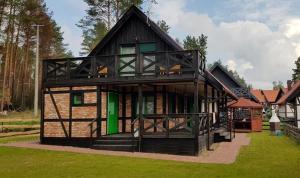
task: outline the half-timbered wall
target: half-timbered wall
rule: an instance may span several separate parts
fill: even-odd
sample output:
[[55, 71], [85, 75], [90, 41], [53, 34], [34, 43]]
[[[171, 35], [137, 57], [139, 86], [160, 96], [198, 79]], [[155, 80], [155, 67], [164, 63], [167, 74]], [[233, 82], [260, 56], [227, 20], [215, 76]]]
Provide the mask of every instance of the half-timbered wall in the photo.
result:
[[[66, 87], [46, 89], [44, 96], [44, 128], [43, 137], [54, 137], [85, 138], [90, 137], [91, 130], [89, 125], [97, 118], [97, 88], [94, 86], [84, 87]], [[179, 92], [175, 92], [168, 88], [164, 90], [160, 87], [157, 92], [151, 91], [145, 91], [146, 94], [155, 96], [155, 106], [154, 111], [156, 114], [177, 113], [183, 113], [183, 104], [189, 100], [183, 101], [185, 95]], [[132, 105], [134, 101], [135, 103], [137, 94], [134, 92], [126, 92], [124, 93], [120, 92], [119, 97], [119, 133], [125, 132], [130, 133], [131, 131], [131, 123], [135, 116], [136, 104]], [[101, 114], [101, 135], [107, 135], [107, 91], [103, 90], [101, 93]], [[79, 92], [83, 92], [84, 104], [77, 106], [72, 105], [72, 93], [77, 93]], [[215, 102], [210, 104], [210, 114], [213, 110], [217, 113], [217, 107]], [[169, 107], [170, 99], [175, 105], [175, 110], [172, 112]], [[204, 101], [201, 100], [202, 105], [199, 105], [199, 111], [204, 113]], [[97, 128], [97, 122], [93, 122], [93, 128]], [[150, 126], [150, 123], [145, 123], [145, 127]], [[160, 123], [160, 127], [163, 127], [164, 123]], [[171, 128], [173, 123], [174, 122], [169, 122]], [[97, 135], [96, 131], [93, 136], [94, 137], [98, 136]], [[155, 130], [147, 130], [152, 132]], [[123, 107], [123, 102], [126, 105]], [[215, 108], [213, 109], [214, 104]]]

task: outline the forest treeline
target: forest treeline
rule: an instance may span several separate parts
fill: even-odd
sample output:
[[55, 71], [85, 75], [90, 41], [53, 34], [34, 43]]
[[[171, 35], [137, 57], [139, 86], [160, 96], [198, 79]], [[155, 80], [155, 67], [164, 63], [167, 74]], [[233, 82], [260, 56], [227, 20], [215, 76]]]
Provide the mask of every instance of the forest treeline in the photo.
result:
[[34, 71], [36, 47], [36, 28], [32, 25], [39, 24], [44, 25], [40, 29], [40, 51], [40, 60], [47, 58], [56, 58], [73, 56], [71, 52], [66, 50], [67, 45], [63, 43], [63, 34], [60, 28], [52, 17], [52, 12], [48, 10], [47, 6], [43, 0], [1, 0], [0, 3], [0, 88], [1, 110], [8, 104], [13, 103], [12, 106], [21, 110], [32, 107], [34, 88]]

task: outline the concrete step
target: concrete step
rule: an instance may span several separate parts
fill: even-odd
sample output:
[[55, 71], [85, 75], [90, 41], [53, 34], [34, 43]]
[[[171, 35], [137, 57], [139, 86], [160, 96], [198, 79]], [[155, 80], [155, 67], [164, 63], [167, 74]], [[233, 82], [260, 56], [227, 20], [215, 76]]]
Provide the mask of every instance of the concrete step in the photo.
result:
[[118, 145], [112, 144], [114, 145], [108, 144], [103, 145], [95, 144], [90, 148], [101, 150], [105, 150], [118, 151], [135, 151], [137, 147], [136, 145]]
[[98, 139], [100, 140], [96, 140], [95, 139], [94, 144], [101, 145], [137, 145], [138, 141], [136, 140], [115, 139]]

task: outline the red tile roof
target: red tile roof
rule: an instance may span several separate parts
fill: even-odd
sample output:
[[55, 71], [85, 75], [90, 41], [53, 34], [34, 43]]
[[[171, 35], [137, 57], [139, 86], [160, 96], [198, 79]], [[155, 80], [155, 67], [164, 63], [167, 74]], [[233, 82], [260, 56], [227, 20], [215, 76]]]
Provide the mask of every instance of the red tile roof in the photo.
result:
[[284, 94], [288, 92], [288, 88], [282, 88], [282, 90]]
[[227, 104], [228, 107], [233, 108], [262, 108], [264, 107], [260, 104], [245, 98], [239, 98], [238, 101], [232, 101]]
[[257, 89], [251, 89], [250, 91], [252, 95], [253, 95], [257, 98], [260, 103], [264, 103], [265, 102], [265, 98], [264, 95], [263, 95], [261, 90]]
[[287, 93], [286, 93], [278, 100], [277, 104], [282, 104], [286, 103], [287, 99], [289, 99], [290, 96], [296, 92], [300, 90], [300, 80], [298, 81], [297, 81]]
[[278, 96], [280, 92], [280, 90], [262, 90], [263, 94], [264, 94], [267, 101], [267, 102], [271, 103], [275, 103]]

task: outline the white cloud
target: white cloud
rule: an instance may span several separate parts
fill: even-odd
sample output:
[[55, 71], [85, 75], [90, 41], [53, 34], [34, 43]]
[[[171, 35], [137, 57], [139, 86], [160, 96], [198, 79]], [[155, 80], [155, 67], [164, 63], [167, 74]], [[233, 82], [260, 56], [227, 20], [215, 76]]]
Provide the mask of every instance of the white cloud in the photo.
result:
[[236, 64], [235, 60], [228, 60], [227, 63], [228, 69], [231, 70], [235, 71], [236, 69]]
[[[274, 30], [266, 23], [254, 19], [252, 20], [240, 20], [236, 21], [215, 23], [207, 14], [203, 14], [196, 12], [185, 10], [186, 0], [162, 0], [158, 2], [158, 6], [155, 10], [155, 14], [162, 19], [165, 19], [172, 29], [176, 29], [176, 33], [183, 33], [193, 35], [199, 35], [203, 33], [208, 36], [208, 62], [212, 63], [214, 60], [221, 59], [225, 65], [226, 64], [235, 69], [250, 83], [252, 83], [254, 87], [263, 88], [272, 88], [272, 81], [277, 80], [285, 81], [291, 77], [293, 62], [295, 59], [297, 50], [300, 54], [300, 47], [296, 44], [295, 37], [288, 37], [285, 32], [288, 32], [293, 35], [298, 34], [297, 24], [291, 22], [281, 26], [280, 30]], [[265, 2], [265, 0], [256, 0], [257, 3]], [[273, 8], [270, 11], [277, 12], [281, 12]], [[168, 3], [172, 1], [172, 5]], [[282, 19], [279, 20], [283, 23]]]
[[76, 52], [72, 55], [77, 56], [78, 56], [79, 51], [81, 51], [81, 44], [82, 40], [83, 40], [81, 36], [77, 36], [79, 35], [75, 33], [74, 34], [71, 28], [67, 26], [62, 26], [61, 29], [64, 33], [63, 36], [64, 37], [64, 41], [68, 43], [68, 47], [70, 50], [71, 48], [73, 52]]

